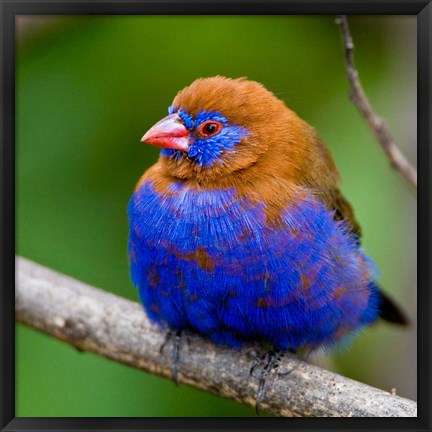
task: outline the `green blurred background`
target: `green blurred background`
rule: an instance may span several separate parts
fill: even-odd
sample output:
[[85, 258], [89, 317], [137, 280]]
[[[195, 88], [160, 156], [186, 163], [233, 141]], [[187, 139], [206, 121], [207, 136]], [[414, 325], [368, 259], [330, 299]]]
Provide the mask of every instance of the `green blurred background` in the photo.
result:
[[[158, 149], [139, 143], [144, 132], [165, 114], [176, 92], [199, 77], [219, 74], [232, 77], [245, 76], [261, 82], [316, 128], [331, 149], [343, 179], [342, 189], [353, 205], [364, 232], [363, 246], [380, 268], [382, 285], [406, 310], [414, 323], [408, 331], [382, 323], [364, 331], [348, 350], [314, 362], [349, 377], [386, 390], [396, 388], [398, 394], [416, 400], [416, 197], [390, 165], [354, 107], [349, 101], [339, 30], [332, 17], [272, 16], [201, 16], [22, 17], [17, 20], [17, 254], [129, 299], [137, 300], [135, 289], [130, 285], [126, 252], [127, 230], [126, 206], [132, 190], [143, 171], [157, 160]], [[75, 349], [24, 326], [17, 325], [16, 416], [255, 416], [254, 410], [159, 378]], [[355, 46], [355, 59], [363, 84], [376, 111], [386, 119], [400, 148], [414, 164], [416, 155], [416, 17], [350, 17]]]

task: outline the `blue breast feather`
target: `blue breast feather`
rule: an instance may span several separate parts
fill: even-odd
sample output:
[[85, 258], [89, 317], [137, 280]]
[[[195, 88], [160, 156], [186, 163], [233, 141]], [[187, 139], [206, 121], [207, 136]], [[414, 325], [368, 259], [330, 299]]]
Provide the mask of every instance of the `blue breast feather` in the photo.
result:
[[234, 189], [214, 190], [193, 190], [179, 183], [173, 183], [165, 194], [158, 193], [151, 182], [143, 182], [132, 197], [129, 206], [130, 231], [129, 248], [132, 282], [138, 289], [140, 298], [150, 318], [173, 329], [193, 329], [209, 337], [215, 342], [237, 347], [246, 341], [261, 341], [282, 349], [296, 349], [302, 346], [334, 345], [342, 335], [351, 334], [377, 318], [378, 295], [371, 279], [370, 262], [347, 233], [344, 223], [333, 220], [333, 213], [311, 197], [304, 198], [281, 214], [282, 223], [277, 226], [267, 226], [264, 204], [237, 198]]

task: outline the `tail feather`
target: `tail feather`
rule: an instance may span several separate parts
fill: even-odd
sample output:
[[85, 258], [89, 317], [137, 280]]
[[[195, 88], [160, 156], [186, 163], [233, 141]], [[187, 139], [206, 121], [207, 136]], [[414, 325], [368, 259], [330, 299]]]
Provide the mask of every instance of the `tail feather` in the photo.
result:
[[406, 315], [399, 306], [395, 304], [395, 302], [388, 297], [381, 289], [377, 289], [380, 297], [380, 305], [379, 307], [380, 311], [379, 315], [382, 319], [391, 323], [397, 324], [399, 325], [406, 326], [410, 324], [410, 322]]

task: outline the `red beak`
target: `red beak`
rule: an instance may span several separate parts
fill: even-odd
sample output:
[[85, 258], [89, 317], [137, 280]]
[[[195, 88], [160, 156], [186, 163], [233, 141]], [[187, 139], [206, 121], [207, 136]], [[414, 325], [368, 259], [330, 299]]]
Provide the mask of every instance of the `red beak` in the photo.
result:
[[145, 142], [155, 146], [172, 149], [187, 151], [189, 146], [189, 132], [182, 122], [180, 117], [176, 114], [171, 114], [158, 122], [147, 131], [141, 139], [141, 142]]

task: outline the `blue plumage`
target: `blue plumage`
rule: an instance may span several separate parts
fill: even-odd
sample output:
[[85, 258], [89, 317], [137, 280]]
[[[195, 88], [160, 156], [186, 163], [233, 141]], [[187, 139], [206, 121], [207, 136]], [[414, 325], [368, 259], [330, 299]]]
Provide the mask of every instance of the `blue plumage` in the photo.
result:
[[282, 224], [277, 227], [266, 226], [265, 204], [237, 197], [235, 189], [203, 190], [173, 182], [164, 194], [150, 181], [144, 181], [136, 190], [129, 204], [130, 231], [129, 248], [132, 280], [139, 290], [140, 297], [151, 319], [175, 329], [193, 329], [209, 336], [214, 342], [237, 346], [246, 341], [262, 341], [282, 349], [296, 349], [301, 346], [331, 345], [339, 340], [339, 336], [373, 321], [378, 314], [378, 295], [371, 281], [370, 264], [348, 232], [344, 223], [335, 221], [332, 213], [311, 196], [301, 197], [281, 214]]

